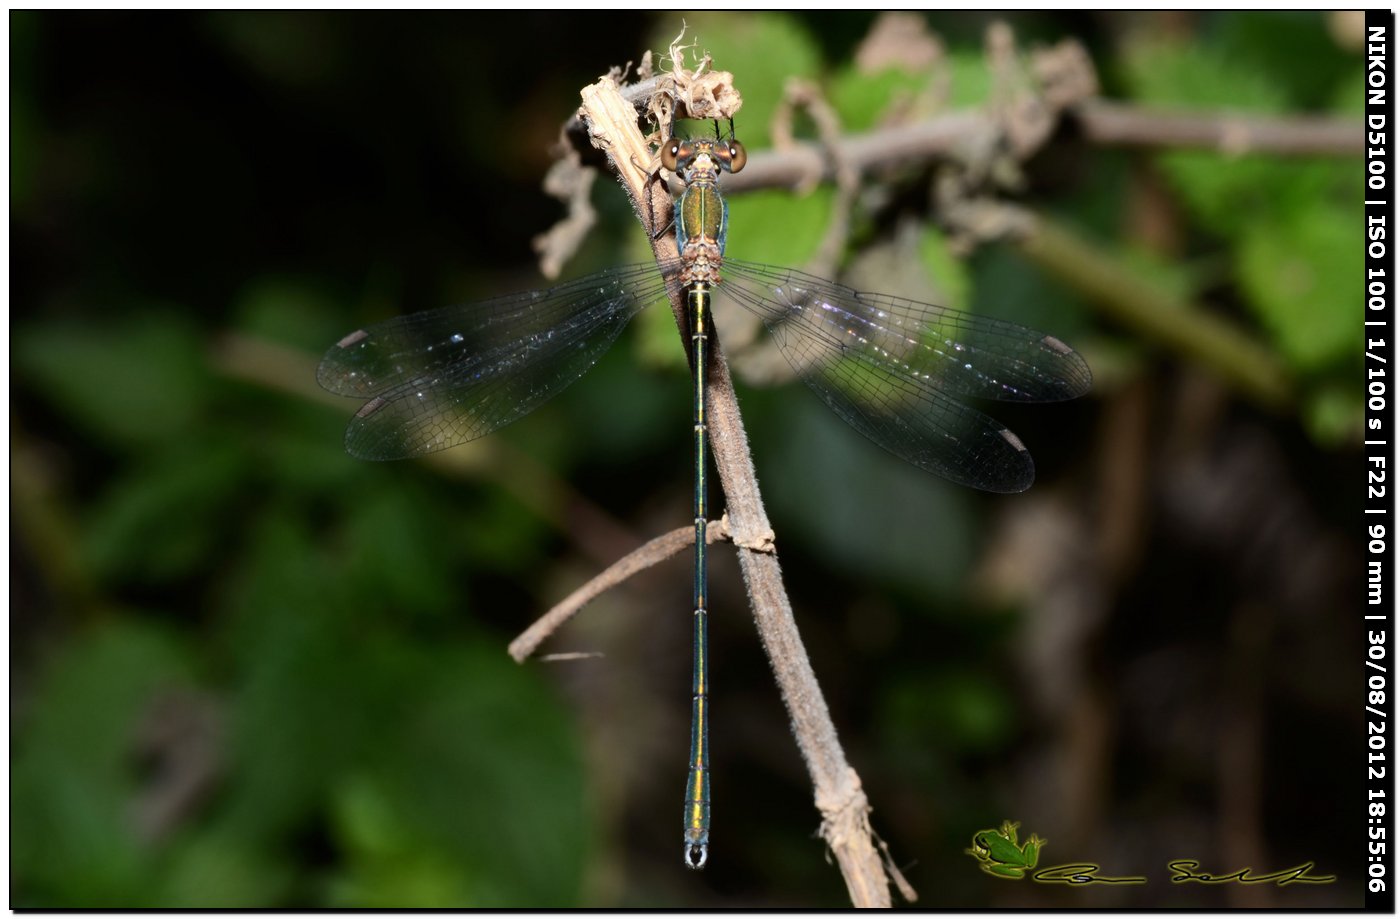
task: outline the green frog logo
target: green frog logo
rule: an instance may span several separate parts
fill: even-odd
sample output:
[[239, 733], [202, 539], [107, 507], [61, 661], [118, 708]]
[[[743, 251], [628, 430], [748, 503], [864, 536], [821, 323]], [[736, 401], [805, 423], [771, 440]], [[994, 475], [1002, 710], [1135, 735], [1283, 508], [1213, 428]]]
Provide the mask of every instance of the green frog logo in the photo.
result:
[[1023, 879], [1027, 871], [1035, 868], [1038, 863], [1040, 851], [1048, 842], [1032, 834], [1024, 844], [1018, 843], [1017, 830], [1019, 823], [1003, 821], [1000, 830], [983, 830], [973, 834], [972, 847], [964, 851], [977, 859], [983, 871], [994, 876], [1007, 879]]

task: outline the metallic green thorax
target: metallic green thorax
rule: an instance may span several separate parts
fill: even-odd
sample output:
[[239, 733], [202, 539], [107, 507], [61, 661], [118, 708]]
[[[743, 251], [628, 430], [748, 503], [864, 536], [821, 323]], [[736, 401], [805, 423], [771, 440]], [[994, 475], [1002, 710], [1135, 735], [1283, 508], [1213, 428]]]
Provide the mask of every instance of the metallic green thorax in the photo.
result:
[[696, 141], [696, 151], [689, 162], [682, 167], [681, 175], [687, 185], [680, 201], [676, 225], [677, 241], [682, 261], [681, 282], [685, 284], [705, 283], [712, 286], [720, 281], [719, 271], [727, 229], [727, 207], [717, 187], [718, 166], [708, 141]]
[[680, 280], [686, 285], [692, 344], [694, 453], [694, 642], [691, 743], [685, 805], [685, 863], [692, 868], [702, 867], [707, 859], [710, 818], [709, 750], [707, 706], [708, 682], [706, 529], [707, 525], [707, 428], [705, 395], [710, 287], [718, 282], [727, 222], [727, 210], [716, 184], [718, 167], [709, 141], [695, 141], [695, 153], [680, 170], [687, 185], [678, 209], [677, 238], [683, 264]]
[[722, 255], [726, 218], [726, 206], [712, 180], [704, 184], [697, 184], [701, 181], [698, 177], [681, 198], [678, 226], [678, 244], [684, 253], [687, 240], [713, 240], [720, 249]]

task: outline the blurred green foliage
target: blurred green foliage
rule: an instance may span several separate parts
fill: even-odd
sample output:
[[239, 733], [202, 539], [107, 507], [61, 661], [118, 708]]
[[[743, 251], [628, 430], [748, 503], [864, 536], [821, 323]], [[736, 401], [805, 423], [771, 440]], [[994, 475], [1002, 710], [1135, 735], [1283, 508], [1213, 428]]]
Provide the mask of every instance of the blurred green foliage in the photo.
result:
[[[1160, 154], [1156, 159], [1190, 211], [1206, 230], [1225, 238], [1243, 299], [1290, 366], [1305, 375], [1340, 369], [1358, 373], [1357, 318], [1347, 306], [1362, 300], [1362, 277], [1355, 269], [1355, 221], [1362, 203], [1362, 185], [1350, 160], [1287, 160], [1260, 154], [1225, 159], [1213, 153], [1180, 151]], [[1121, 60], [1124, 79], [1138, 99], [1169, 109], [1280, 113], [1315, 107], [1350, 115], [1358, 114], [1362, 95], [1342, 89], [1361, 83], [1360, 61], [1348, 65], [1327, 34], [1306, 17], [1286, 14], [1261, 20], [1235, 13], [1218, 24], [1215, 41], [1204, 44], [1145, 39]], [[1351, 425], [1359, 424], [1360, 392], [1351, 411]]]
[[[689, 624], [682, 564], [591, 608], [557, 643], [612, 649], [605, 660], [517, 667], [503, 651], [510, 636], [617, 554], [687, 519], [688, 383], [671, 316], [652, 309], [585, 381], [510, 429], [432, 463], [358, 464], [340, 450], [351, 402], [329, 406], [313, 387], [316, 357], [349, 329], [389, 315], [536, 285], [528, 241], [559, 215], [537, 186], [579, 86], [679, 33], [681, 15], [300, 13], [12, 13], [12, 907], [55, 908], [844, 905], [846, 893], [811, 836], [817, 819], [730, 562], [716, 559], [715, 859], [703, 877], [679, 863]], [[985, 905], [1001, 895], [960, 862], [966, 827], [996, 823], [1034, 774], [1035, 686], [1017, 660], [1034, 613], [969, 577], [1000, 550], [997, 525], [1016, 505], [937, 482], [863, 442], [796, 387], [748, 386], [740, 392], [793, 599], [843, 737], [877, 807], [876, 822], [933, 906]], [[1269, 422], [1308, 464], [1355, 440], [1360, 180], [1355, 161], [1165, 152], [1079, 151], [1063, 171], [1032, 162], [1024, 203], [1076, 224], [1158, 287], [1184, 298], [1207, 296], [1276, 351], [1308, 393], [1296, 416]], [[1159, 35], [1146, 14], [1009, 16], [1026, 35], [1086, 41], [1113, 95], [1154, 107], [1356, 114], [1361, 61], [1331, 42], [1318, 14], [1202, 14], [1188, 31]], [[875, 14], [705, 14], [684, 16], [691, 37], [739, 81], [743, 141], [760, 150], [788, 78], [818, 81], [850, 132], [875, 128], [893, 107], [981, 106], [991, 85], [979, 38], [990, 16], [928, 16], [947, 43], [943, 77], [857, 68], [851, 55]], [[843, 265], [913, 253], [896, 294], [936, 289], [940, 301], [1053, 330], [1113, 367], [1099, 401], [1150, 368], [1157, 346], [1097, 322], [1088, 305], [1001, 246], [955, 255], [930, 212], [924, 168], [867, 179], [884, 193], [858, 207]], [[826, 186], [803, 195], [771, 190], [732, 198], [730, 252], [743, 259], [802, 268], [823, 238], [834, 195]], [[1095, 507], [1097, 402], [1072, 406], [1005, 415], [1038, 457], [1044, 494]], [[1186, 249], [1165, 253], [1122, 236], [1141, 169], [1165, 180]], [[607, 180], [594, 193], [603, 219], [572, 271], [637, 259], [645, 241]], [[1105, 656], [1157, 647], [1134, 631], [1171, 618], [1139, 597], [1126, 634], [1103, 635]], [[1311, 859], [1336, 857], [1334, 816], [1296, 826]], [[1210, 614], [1227, 603], [1204, 587], [1193, 603]], [[1320, 505], [1335, 497], [1324, 476], [1307, 494]], [[1300, 417], [1321, 443], [1292, 437]], [[196, 724], [153, 741], [151, 729]]]

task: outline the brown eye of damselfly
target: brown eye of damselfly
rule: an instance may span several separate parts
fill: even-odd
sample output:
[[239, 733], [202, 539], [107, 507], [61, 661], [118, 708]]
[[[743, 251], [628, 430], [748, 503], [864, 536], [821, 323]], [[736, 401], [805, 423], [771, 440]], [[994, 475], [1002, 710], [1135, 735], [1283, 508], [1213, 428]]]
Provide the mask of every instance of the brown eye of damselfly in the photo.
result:
[[742, 144], [736, 140], [731, 140], [725, 147], [721, 158], [729, 172], [736, 173], [742, 170], [747, 160], [747, 153]]
[[676, 172], [676, 166], [683, 160], [690, 160], [690, 148], [676, 137], [673, 137], [661, 146], [661, 166], [672, 172]]

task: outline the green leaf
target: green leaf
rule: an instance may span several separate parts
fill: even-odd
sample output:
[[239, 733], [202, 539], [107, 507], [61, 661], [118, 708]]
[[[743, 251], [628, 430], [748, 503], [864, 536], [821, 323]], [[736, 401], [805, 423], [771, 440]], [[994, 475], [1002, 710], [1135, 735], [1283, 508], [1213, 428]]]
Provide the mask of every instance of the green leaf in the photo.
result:
[[882, 236], [859, 249], [849, 260], [841, 273], [842, 282], [855, 289], [890, 295], [966, 311], [970, 300], [971, 280], [965, 262], [949, 250], [945, 236], [938, 229], [908, 217], [892, 233]]
[[[873, 583], [892, 582], [912, 590], [948, 594], [955, 590], [971, 562], [976, 524], [972, 492], [939, 479], [888, 454], [844, 424], [799, 385], [745, 395], [745, 405], [758, 473], [773, 516], [789, 521], [788, 536], [818, 550], [830, 564]], [[781, 401], [761, 424], [754, 421], [769, 399]], [[861, 481], [861, 488], [832, 487], [832, 483]], [[757, 416], [749, 409], [752, 403], [761, 410]], [[817, 492], [823, 500], [811, 500]]]
[[344, 866], [330, 884], [330, 900], [333, 907], [406, 909], [456, 906], [470, 902], [471, 891], [479, 889], [482, 883], [470, 866], [455, 860], [405, 819], [395, 800], [394, 793], [375, 777], [353, 776], [337, 789], [332, 817], [333, 829], [345, 854]]
[[1223, 274], [1223, 267], [1216, 267], [1213, 260], [1200, 264], [1194, 264], [1167, 257], [1157, 250], [1135, 245], [1114, 246], [1116, 257], [1126, 269], [1150, 285], [1174, 303], [1184, 304], [1196, 297], [1213, 274]]
[[1362, 439], [1364, 419], [1364, 405], [1360, 390], [1354, 386], [1325, 383], [1306, 391], [1303, 409], [1304, 421], [1312, 438], [1320, 444], [1334, 448], [1343, 448]]
[[633, 324], [636, 329], [635, 347], [638, 360], [646, 366], [657, 370], [674, 371], [689, 373], [688, 357], [677, 329], [675, 318], [669, 307], [659, 303], [656, 307], [644, 311]]
[[1328, 107], [1332, 113], [1362, 119], [1365, 113], [1366, 94], [1363, 90], [1365, 83], [1365, 64], [1355, 63], [1352, 67], [1351, 71], [1338, 81]]
[[850, 133], [873, 130], [894, 104], [907, 102], [923, 95], [929, 88], [932, 78], [927, 74], [912, 74], [900, 69], [886, 69], [874, 74], [860, 72], [853, 67], [842, 68], [828, 90], [829, 101], [838, 114], [843, 131]]
[[957, 49], [950, 51], [947, 57], [947, 67], [950, 75], [948, 109], [985, 106], [989, 100], [992, 83], [991, 73], [982, 49]]
[[216, 829], [189, 834], [176, 840], [161, 867], [158, 885], [159, 901], [164, 908], [182, 910], [218, 908], [223, 909], [273, 909], [284, 903], [294, 879], [294, 866], [286, 856], [254, 838], [241, 837]]
[[170, 313], [151, 311], [138, 317], [100, 324], [56, 321], [17, 330], [14, 346], [15, 365], [24, 384], [36, 388], [43, 399], [72, 419], [86, 433], [123, 447], [146, 447], [162, 441], [188, 438], [189, 428], [202, 409], [210, 391], [210, 378], [204, 362], [205, 346], [191, 326]]
[[[1264, 75], [1286, 95], [1292, 108], [1317, 109], [1327, 104], [1330, 90], [1353, 67], [1356, 57], [1337, 46], [1324, 19], [1328, 13], [1301, 11], [1272, 11], [1267, 13], [1235, 11], [1213, 14], [1207, 38], [1211, 46], [1242, 67]], [[1358, 104], [1363, 97], [1359, 81], [1351, 87]]]
[[1268, 73], [1246, 66], [1220, 49], [1206, 45], [1181, 43], [1157, 38], [1149, 38], [1127, 43], [1120, 58], [1123, 76], [1133, 96], [1139, 100], [1157, 106], [1181, 109], [1221, 109], [1238, 111], [1277, 112], [1287, 109], [1286, 99]]
[[36, 198], [42, 131], [35, 89], [37, 54], [40, 45], [41, 21], [39, 12], [15, 10], [9, 17], [10, 35], [10, 77], [11, 81], [10, 104], [10, 202], [12, 217], [24, 216]]
[[567, 390], [559, 399], [561, 413], [583, 422], [576, 426], [573, 437], [579, 448], [592, 462], [631, 461], [655, 448], [658, 443], [671, 444], [668, 434], [689, 398], [689, 388], [683, 378], [688, 375], [682, 342], [667, 304], [658, 304], [643, 312], [643, 317], [657, 321], [656, 346], [664, 351], [669, 365], [672, 358], [679, 357], [674, 368], [681, 372], [660, 375], [641, 365], [627, 348], [616, 348], [600, 361], [580, 384]]
[[269, 840], [312, 818], [325, 799], [327, 777], [362, 754], [374, 731], [365, 721], [383, 721], [387, 702], [380, 694], [380, 669], [365, 660], [375, 648], [366, 646], [375, 599], [356, 597], [352, 588], [318, 552], [301, 517], [288, 509], [263, 513], [249, 533], [246, 552], [234, 561], [229, 576], [216, 643], [239, 677], [231, 690], [228, 783], [222, 794], [222, 828], [240, 837]]
[[263, 338], [307, 348], [319, 356], [341, 335], [355, 328], [345, 305], [338, 307], [312, 283], [295, 278], [281, 277], [261, 277], [250, 284], [236, 303], [234, 325], [241, 331]]
[[[504, 573], [516, 573], [528, 580], [543, 562], [541, 555], [553, 530], [537, 513], [523, 513], [520, 499], [500, 489], [481, 489], [475, 496], [470, 517], [465, 526], [456, 521], [444, 521], [437, 532], [460, 531], [456, 544], [471, 562], [481, 569]], [[464, 610], [459, 589], [451, 607], [460, 612]]]
[[462, 600], [460, 587], [452, 576], [454, 559], [450, 547], [454, 541], [443, 537], [452, 531], [453, 522], [439, 501], [409, 481], [380, 481], [380, 487], [365, 492], [347, 508], [347, 568], [345, 575], [359, 596], [372, 597], [388, 607], [407, 611], [440, 613]]
[[972, 311], [1043, 330], [1055, 330], [1056, 336], [1074, 343], [1076, 331], [1085, 328], [1088, 311], [1074, 292], [1025, 259], [1007, 243], [984, 246], [968, 261], [972, 274]]
[[885, 730], [912, 746], [932, 746], [955, 753], [985, 753], [1006, 745], [1016, 726], [1016, 704], [1003, 683], [994, 680], [987, 672], [946, 668], [940, 672], [902, 678], [887, 688], [882, 699], [882, 720]]
[[228, 517], [244, 483], [244, 455], [236, 449], [222, 444], [207, 443], [200, 445], [181, 444], [164, 455], [153, 457], [149, 463], [136, 466], [125, 476], [114, 479], [110, 488], [96, 503], [82, 533], [82, 551], [86, 562], [98, 575], [116, 582], [143, 580], [156, 583], [185, 575], [216, 557], [227, 538]]
[[151, 898], [155, 875], [154, 852], [139, 836], [131, 809], [139, 791], [137, 728], [158, 693], [189, 685], [190, 676], [182, 662], [185, 652], [166, 632], [131, 621], [117, 621], [72, 637], [45, 666], [28, 696], [29, 704], [14, 726], [11, 775], [12, 869], [35, 906], [66, 909], [161, 906]]
[[730, 200], [730, 230], [727, 241], [726, 256], [771, 265], [801, 267], [814, 255], [826, 232], [831, 216], [833, 190], [828, 186], [822, 186], [800, 195], [784, 190], [768, 190], [749, 193]]
[[972, 279], [966, 262], [952, 253], [948, 247], [946, 235], [931, 226], [925, 226], [920, 236], [920, 254], [923, 262], [932, 276], [941, 296], [938, 303], [960, 311], [968, 311], [971, 300]]
[[[1283, 111], [1287, 105], [1278, 87], [1257, 69], [1247, 68], [1212, 48], [1159, 41], [1140, 41], [1130, 45], [1122, 58], [1126, 81], [1137, 98], [1158, 108], [1186, 110], [1219, 110], [1269, 113]], [[1280, 190], [1288, 188], [1297, 164], [1286, 164], [1261, 156], [1230, 157], [1210, 151], [1176, 151], [1161, 153], [1155, 158], [1195, 214], [1214, 231], [1228, 234], [1255, 214], [1275, 208]]]
[[1274, 221], [1256, 221], [1249, 226], [1239, 252], [1239, 277], [1250, 304], [1263, 326], [1270, 332], [1283, 355], [1301, 371], [1317, 370], [1353, 352], [1361, 329], [1358, 307], [1363, 298], [1363, 281], [1356, 264], [1359, 219], [1351, 217], [1341, 208], [1320, 204], [1304, 214]]
[[269, 403], [262, 393], [250, 395], [257, 403], [250, 403], [248, 420], [240, 416], [236, 435], [244, 438], [245, 452], [258, 466], [263, 479], [276, 485], [286, 494], [329, 496], [333, 498], [356, 493], [358, 489], [374, 486], [383, 477], [382, 465], [366, 463], [347, 454], [343, 445], [345, 427], [357, 405], [348, 399], [340, 410], [316, 404], [288, 401]]
[[336, 800], [337, 840], [350, 856], [348, 874], [337, 885], [337, 900], [346, 905], [416, 905], [463, 908], [560, 907], [576, 904], [592, 841], [588, 835], [578, 743], [565, 712], [532, 674], [512, 663], [499, 649], [450, 647], [425, 657], [418, 665], [412, 710], [392, 726], [392, 742], [375, 773], [340, 785]]

